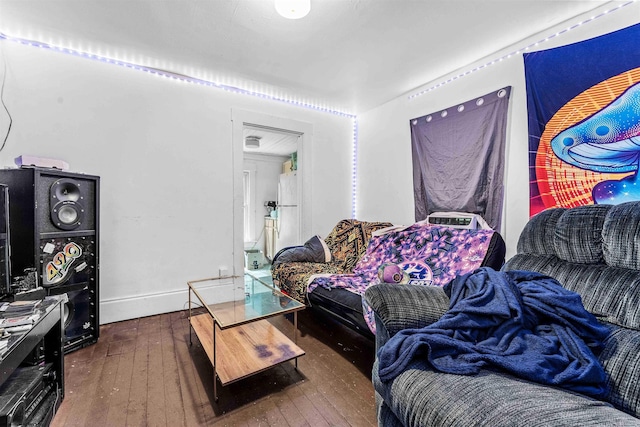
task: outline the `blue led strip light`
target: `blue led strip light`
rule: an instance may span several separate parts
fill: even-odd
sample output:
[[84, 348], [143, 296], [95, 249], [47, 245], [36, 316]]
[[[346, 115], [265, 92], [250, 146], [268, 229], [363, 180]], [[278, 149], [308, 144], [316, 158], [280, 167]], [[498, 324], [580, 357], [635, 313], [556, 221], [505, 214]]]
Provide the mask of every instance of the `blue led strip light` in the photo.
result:
[[304, 102], [292, 100], [280, 97], [209, 81], [152, 67], [144, 66], [128, 62], [80, 51], [74, 49], [64, 48], [49, 44], [10, 36], [0, 33], [0, 40], [5, 40], [43, 49], [110, 64], [124, 67], [166, 78], [199, 85], [216, 88], [231, 92], [260, 98], [272, 101], [281, 102], [301, 108], [311, 109], [316, 111], [353, 119], [353, 128], [354, 128], [352, 144], [353, 148], [352, 203], [352, 218], [355, 218], [356, 204], [356, 198], [357, 148], [358, 144], [357, 137], [357, 117], [356, 115], [318, 106]]
[[358, 125], [356, 117], [352, 118], [353, 124], [353, 153], [352, 158], [353, 162], [352, 167], [352, 211], [351, 213], [352, 219], [356, 219], [356, 204], [357, 182], [357, 176], [358, 168], [357, 170], [358, 136]]
[[596, 20], [620, 9], [636, 2], [638, 0], [632, 0], [619, 5], [612, 9], [607, 10], [601, 13], [583, 21], [575, 24], [527, 46], [502, 56], [491, 61], [466, 71], [434, 85], [426, 89], [408, 96], [409, 101], [410, 100], [432, 91], [461, 78], [478, 71], [515, 56], [519, 55], [525, 51], [538, 46], [561, 35], [577, 28], [583, 25]]
[[132, 63], [76, 50], [74, 49], [64, 48], [49, 44], [10, 36], [0, 33], [0, 39], [19, 43], [30, 46], [58, 52], [93, 60], [129, 68], [167, 78], [200, 85], [218, 88], [224, 90], [236, 93], [253, 96], [273, 101], [281, 102], [304, 108], [311, 109], [322, 112], [351, 118], [355, 115], [318, 106], [304, 102], [292, 100], [281, 97], [269, 95], [263, 93], [209, 81], [152, 67], [139, 65]]

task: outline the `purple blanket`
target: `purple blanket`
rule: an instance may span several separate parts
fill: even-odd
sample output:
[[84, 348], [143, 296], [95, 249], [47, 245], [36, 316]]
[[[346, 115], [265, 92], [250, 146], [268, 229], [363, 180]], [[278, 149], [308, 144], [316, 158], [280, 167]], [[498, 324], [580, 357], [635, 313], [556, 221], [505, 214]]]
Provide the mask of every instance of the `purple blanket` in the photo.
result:
[[[473, 271], [481, 266], [490, 244], [494, 230], [477, 230], [457, 229], [420, 223], [416, 223], [404, 228], [390, 228], [374, 233], [363, 256], [354, 267], [353, 274], [342, 274], [313, 277], [308, 287], [308, 292], [312, 292], [318, 286], [329, 289], [334, 288], [343, 288], [360, 295], [370, 286], [380, 282], [377, 270], [383, 265], [399, 265], [409, 276], [409, 284], [418, 285], [444, 286], [456, 277]], [[371, 330], [375, 334], [375, 323], [372, 312], [363, 299], [364, 317]]]
[[403, 330], [392, 337], [378, 352], [380, 380], [391, 381], [406, 369], [412, 361], [421, 358], [437, 371], [467, 375], [476, 374], [483, 368], [497, 369], [528, 380], [562, 387], [599, 398], [606, 394], [606, 374], [592, 350], [599, 348], [609, 332], [607, 327], [598, 323], [595, 317], [584, 309], [579, 295], [563, 288], [556, 280], [538, 273], [526, 271], [497, 272], [489, 268], [481, 268], [475, 272], [456, 279], [443, 288], [451, 298], [449, 311], [438, 321], [424, 328]]

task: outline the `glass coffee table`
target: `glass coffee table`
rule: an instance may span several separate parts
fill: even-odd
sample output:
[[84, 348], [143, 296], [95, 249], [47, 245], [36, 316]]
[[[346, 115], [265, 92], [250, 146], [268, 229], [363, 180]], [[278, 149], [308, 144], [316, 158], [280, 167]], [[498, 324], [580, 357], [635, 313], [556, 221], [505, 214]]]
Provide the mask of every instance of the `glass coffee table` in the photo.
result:
[[[214, 399], [218, 400], [216, 378], [224, 386], [293, 359], [297, 370], [297, 358], [306, 353], [297, 345], [297, 312], [305, 308], [303, 304], [289, 297], [260, 279], [254, 278], [251, 286], [245, 288], [244, 299], [218, 303], [214, 300], [218, 298], [215, 285], [219, 278], [210, 278], [188, 282], [189, 302], [190, 344], [192, 344], [191, 329], [195, 332], [213, 367]], [[293, 335], [292, 340], [270, 323], [267, 318], [293, 313]]]
[[273, 282], [271, 273], [271, 269], [261, 269], [255, 270], [249, 269], [245, 269], [245, 285], [249, 282], [253, 285], [257, 281], [268, 286], [272, 287], [276, 287]]

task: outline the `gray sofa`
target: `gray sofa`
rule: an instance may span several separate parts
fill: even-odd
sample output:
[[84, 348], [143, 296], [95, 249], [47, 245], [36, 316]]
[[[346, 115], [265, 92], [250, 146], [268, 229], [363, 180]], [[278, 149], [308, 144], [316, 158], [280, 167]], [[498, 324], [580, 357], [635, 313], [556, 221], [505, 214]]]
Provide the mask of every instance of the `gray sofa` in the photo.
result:
[[[378, 359], [373, 366], [372, 379], [375, 389], [379, 425], [394, 426], [640, 426], [640, 201], [616, 205], [594, 205], [568, 209], [552, 209], [541, 212], [529, 221], [519, 238], [516, 255], [504, 264], [503, 271], [521, 270], [534, 271], [553, 277], [565, 288], [580, 294], [584, 307], [610, 330], [597, 356], [606, 374], [607, 393], [603, 401], [561, 388], [524, 380], [497, 370], [482, 369], [479, 374], [470, 376], [449, 374], [433, 371], [424, 360], [414, 360], [398, 377], [383, 383], [378, 376]], [[407, 328], [421, 328], [438, 320], [449, 309], [449, 299], [442, 288], [381, 284], [370, 287], [365, 294], [365, 299], [375, 312], [377, 328], [376, 345], [379, 350], [395, 333]]]

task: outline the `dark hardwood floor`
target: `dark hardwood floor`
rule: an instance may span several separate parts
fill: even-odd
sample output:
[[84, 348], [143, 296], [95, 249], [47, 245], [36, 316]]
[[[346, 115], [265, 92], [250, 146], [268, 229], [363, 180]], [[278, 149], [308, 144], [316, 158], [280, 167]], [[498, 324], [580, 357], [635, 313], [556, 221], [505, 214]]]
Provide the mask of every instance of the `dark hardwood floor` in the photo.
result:
[[[370, 379], [375, 349], [374, 342], [310, 310], [304, 310], [298, 314], [298, 344], [307, 354], [298, 359], [298, 370], [289, 362], [225, 387], [218, 386], [219, 402], [215, 402], [213, 396], [213, 370], [202, 347], [193, 333], [193, 346], [189, 345], [188, 312], [183, 311], [103, 325], [98, 343], [65, 355], [65, 397], [51, 426], [360, 426], [376, 426], [374, 394]], [[292, 323], [280, 315], [270, 321], [291, 337]]]

